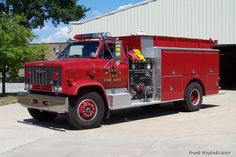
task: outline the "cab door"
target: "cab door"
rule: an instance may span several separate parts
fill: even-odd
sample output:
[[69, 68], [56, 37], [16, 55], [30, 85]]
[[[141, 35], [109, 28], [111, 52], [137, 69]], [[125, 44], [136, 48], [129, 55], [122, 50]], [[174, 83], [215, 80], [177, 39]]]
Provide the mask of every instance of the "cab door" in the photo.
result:
[[124, 58], [125, 58], [124, 53], [121, 53], [121, 55], [118, 59], [116, 56], [116, 46], [115, 42], [105, 42], [107, 43], [103, 43], [102, 48], [101, 46], [100, 51], [98, 54], [98, 61], [99, 75], [99, 79], [98, 79], [101, 84], [103, 84], [104, 88], [108, 89], [111, 88], [127, 88], [128, 86], [128, 65]]

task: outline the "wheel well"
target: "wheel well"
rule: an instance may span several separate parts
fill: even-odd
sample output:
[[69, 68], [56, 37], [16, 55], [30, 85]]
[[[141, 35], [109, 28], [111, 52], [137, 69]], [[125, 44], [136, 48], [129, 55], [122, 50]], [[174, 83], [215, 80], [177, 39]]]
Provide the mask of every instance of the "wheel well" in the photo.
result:
[[194, 79], [193, 79], [187, 84], [186, 89], [189, 84], [194, 82], [199, 83], [202, 88], [204, 97], [205, 95], [205, 87], [201, 80], [196, 78]]
[[109, 113], [109, 109], [107, 99], [104, 91], [101, 87], [97, 86], [84, 86], [86, 87], [81, 87], [78, 91], [77, 95], [80, 95], [78, 94], [90, 91], [94, 91], [98, 93], [102, 98], [104, 102], [105, 112], [104, 117], [108, 117], [107, 116]]

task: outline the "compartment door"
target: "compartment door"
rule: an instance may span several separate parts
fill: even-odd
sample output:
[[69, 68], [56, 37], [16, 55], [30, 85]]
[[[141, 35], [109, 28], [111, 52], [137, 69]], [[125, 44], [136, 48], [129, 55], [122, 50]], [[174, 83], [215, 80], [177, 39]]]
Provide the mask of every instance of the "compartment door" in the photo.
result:
[[219, 91], [219, 74], [217, 73], [215, 74], [208, 74], [207, 79], [207, 85], [208, 87], [206, 92], [208, 92], [205, 94], [217, 94]]
[[181, 99], [183, 98], [183, 76], [179, 76], [181, 75], [177, 76], [168, 76], [162, 77], [162, 88], [161, 92], [162, 91], [161, 95], [162, 101], [166, 101], [170, 100]]

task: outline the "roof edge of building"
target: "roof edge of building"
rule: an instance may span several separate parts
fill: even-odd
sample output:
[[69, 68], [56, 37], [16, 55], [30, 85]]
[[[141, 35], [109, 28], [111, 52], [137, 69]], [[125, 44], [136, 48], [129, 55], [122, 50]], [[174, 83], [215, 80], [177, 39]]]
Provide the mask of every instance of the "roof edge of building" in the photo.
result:
[[100, 16], [96, 16], [96, 17], [85, 20], [77, 21], [70, 21], [69, 24], [79, 25], [82, 24], [95, 20], [111, 15], [121, 12], [123, 12], [123, 11], [131, 9], [137, 7], [153, 2], [157, 1], [159, 0], [145, 0], [145, 1], [135, 4], [132, 5], [124, 8], [122, 9], [118, 9], [114, 11], [112, 11]]

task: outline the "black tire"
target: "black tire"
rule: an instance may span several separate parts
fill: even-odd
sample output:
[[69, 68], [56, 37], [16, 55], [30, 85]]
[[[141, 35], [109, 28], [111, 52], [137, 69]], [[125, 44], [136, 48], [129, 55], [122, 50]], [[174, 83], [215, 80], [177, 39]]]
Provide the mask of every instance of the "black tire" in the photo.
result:
[[202, 88], [200, 84], [196, 82], [193, 82], [189, 84], [185, 91], [184, 98], [185, 99], [181, 102], [177, 102], [176, 105], [181, 110], [187, 112], [192, 112], [197, 111], [201, 108], [203, 97], [203, 92]]
[[39, 121], [49, 121], [55, 119], [57, 117], [57, 113], [53, 112], [43, 111], [35, 109], [28, 108], [28, 111], [31, 116], [35, 119]]
[[96, 92], [87, 92], [78, 96], [78, 98], [74, 99], [73, 98], [70, 102], [68, 115], [68, 119], [71, 125], [77, 129], [88, 129], [97, 127], [103, 119], [105, 110], [104, 103], [104, 102], [101, 96]]

